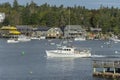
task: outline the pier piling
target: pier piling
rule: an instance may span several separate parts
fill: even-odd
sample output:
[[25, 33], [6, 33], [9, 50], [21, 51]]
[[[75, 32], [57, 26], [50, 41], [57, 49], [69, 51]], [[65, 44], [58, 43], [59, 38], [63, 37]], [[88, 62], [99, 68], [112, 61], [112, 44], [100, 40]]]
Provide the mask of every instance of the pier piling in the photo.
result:
[[109, 78], [113, 78], [120, 79], [120, 60], [93, 60], [93, 76], [98, 77]]

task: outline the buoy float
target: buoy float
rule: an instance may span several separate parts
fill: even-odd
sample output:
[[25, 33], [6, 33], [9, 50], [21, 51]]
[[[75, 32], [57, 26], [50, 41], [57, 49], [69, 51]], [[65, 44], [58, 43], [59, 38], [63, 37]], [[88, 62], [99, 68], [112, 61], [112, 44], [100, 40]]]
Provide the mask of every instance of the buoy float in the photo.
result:
[[34, 72], [31, 71], [28, 73], [32, 74]]
[[23, 51], [22, 54], [23, 55], [26, 53]]
[[119, 51], [115, 51], [116, 55], [118, 52]]
[[103, 46], [100, 47], [103, 48]]

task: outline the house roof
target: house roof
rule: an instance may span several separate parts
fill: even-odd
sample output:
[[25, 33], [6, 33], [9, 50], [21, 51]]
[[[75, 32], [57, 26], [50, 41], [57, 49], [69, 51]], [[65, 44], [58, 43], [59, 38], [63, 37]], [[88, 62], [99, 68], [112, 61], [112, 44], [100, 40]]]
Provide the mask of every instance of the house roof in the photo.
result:
[[38, 27], [38, 28], [33, 31], [47, 31], [52, 27]]
[[17, 28], [13, 26], [4, 26], [0, 29], [5, 30], [16, 30]]
[[93, 31], [102, 31], [102, 29], [100, 28], [90, 28], [92, 32]]
[[13, 31], [9, 31], [10, 34], [18, 34], [18, 35], [22, 33], [16, 30]]
[[16, 28], [19, 29], [32, 29], [32, 26], [26, 25], [17, 25]]
[[81, 29], [83, 28], [79, 25], [66, 25], [66, 29]]
[[66, 25], [65, 29], [63, 30], [68, 31], [70, 31], [75, 32], [73, 31], [77, 32], [75, 31], [80, 32], [84, 32], [86, 30], [84, 29], [83, 29], [81, 25]]

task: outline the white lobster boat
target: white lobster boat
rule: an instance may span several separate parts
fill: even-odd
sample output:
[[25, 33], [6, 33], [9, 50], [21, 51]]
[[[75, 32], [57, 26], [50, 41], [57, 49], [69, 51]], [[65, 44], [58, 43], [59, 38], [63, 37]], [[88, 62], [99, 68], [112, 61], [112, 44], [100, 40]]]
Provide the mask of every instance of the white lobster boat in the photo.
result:
[[18, 43], [19, 41], [15, 39], [9, 39], [8, 38], [7, 43]]
[[86, 49], [80, 50], [78, 50], [74, 47], [63, 46], [61, 47], [57, 48], [59, 49], [53, 50], [46, 50], [46, 53], [48, 57], [91, 57], [91, 53], [90, 50]]

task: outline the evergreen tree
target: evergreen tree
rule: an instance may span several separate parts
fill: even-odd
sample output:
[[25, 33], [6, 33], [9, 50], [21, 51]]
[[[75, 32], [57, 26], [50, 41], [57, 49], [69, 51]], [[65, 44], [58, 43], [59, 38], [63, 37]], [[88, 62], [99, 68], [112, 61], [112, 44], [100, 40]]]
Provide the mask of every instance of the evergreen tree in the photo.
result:
[[14, 0], [13, 5], [13, 9], [18, 10], [19, 5], [17, 1], [18, 0]]
[[[42, 5], [38, 6], [35, 2], [31, 1], [31, 3], [27, 3], [27, 4], [23, 6], [24, 5], [19, 5], [17, 0], [14, 0], [13, 5], [13, 7], [11, 6], [9, 2], [8, 2], [1, 4], [0, 5], [0, 12], [6, 13], [5, 14], [6, 16], [4, 21], [1, 25], [35, 25], [45, 26], [56, 27], [60, 27], [65, 26], [69, 24], [69, 16], [70, 18], [70, 25], [84, 25], [84, 28], [88, 28], [95, 27], [93, 28], [99, 27], [97, 28], [102, 28], [103, 33], [109, 32], [113, 32], [117, 34], [119, 34], [120, 32], [120, 9], [118, 8], [110, 7], [112, 8], [101, 6], [100, 9], [87, 9], [83, 6], [76, 6], [76, 5], [73, 7], [65, 7], [62, 5], [61, 5], [58, 7], [54, 5], [50, 6], [50, 5], [46, 3]], [[69, 8], [70, 10], [70, 16], [69, 13]]]

